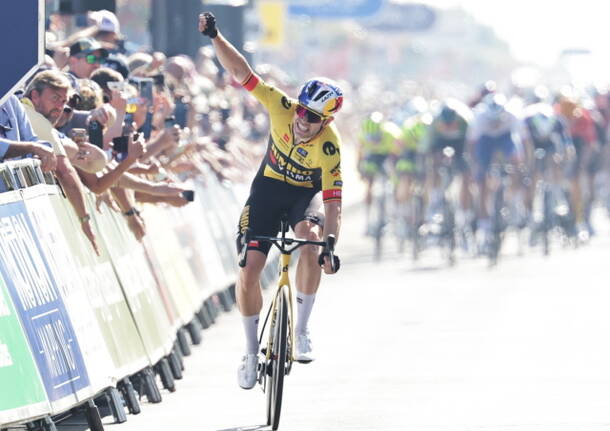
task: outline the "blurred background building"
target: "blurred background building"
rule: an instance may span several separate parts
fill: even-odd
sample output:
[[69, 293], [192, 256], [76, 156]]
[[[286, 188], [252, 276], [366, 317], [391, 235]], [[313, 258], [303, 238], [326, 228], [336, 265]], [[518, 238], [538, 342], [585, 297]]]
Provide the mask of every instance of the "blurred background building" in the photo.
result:
[[[208, 42], [195, 31], [197, 13], [209, 9], [217, 15], [224, 34], [256, 64], [271, 63], [281, 68], [296, 82], [313, 75], [324, 75], [349, 81], [357, 86], [363, 82], [379, 81], [383, 86], [406, 91], [415, 82], [419, 88], [438, 96], [451, 95], [465, 98], [473, 88], [492, 78], [506, 91], [515, 85], [534, 85], [540, 80], [552, 86], [559, 86], [575, 80], [590, 81], [589, 73], [593, 68], [588, 49], [567, 49], [550, 64], [543, 65], [516, 59], [508, 42], [500, 37], [490, 24], [482, 22], [456, 1], [443, 8], [433, 6], [436, 2], [421, 3], [399, 0], [235, 0], [46, 0], [48, 16], [57, 11], [72, 14], [75, 22], [66, 25], [76, 25], [79, 14], [87, 10], [106, 8], [117, 11], [130, 51], [156, 49], [171, 55], [183, 53], [194, 56], [201, 45]], [[519, 22], [514, 22], [515, 32], [519, 32]]]

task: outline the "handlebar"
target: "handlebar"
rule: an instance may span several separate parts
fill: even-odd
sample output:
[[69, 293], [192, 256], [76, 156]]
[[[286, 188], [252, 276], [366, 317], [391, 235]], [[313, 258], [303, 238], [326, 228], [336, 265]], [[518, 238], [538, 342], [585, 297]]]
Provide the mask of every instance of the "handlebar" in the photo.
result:
[[336, 271], [335, 265], [334, 248], [336, 243], [336, 239], [334, 235], [328, 235], [327, 241], [314, 241], [295, 238], [281, 237], [275, 237], [256, 235], [252, 235], [250, 229], [247, 229], [245, 233], [242, 235], [240, 243], [241, 247], [238, 263], [241, 268], [245, 267], [247, 262], [247, 254], [248, 244], [252, 241], [264, 241], [269, 242], [280, 250], [281, 253], [290, 254], [300, 247], [306, 245], [315, 245], [324, 247], [324, 253], [328, 253], [328, 254], [333, 272]]

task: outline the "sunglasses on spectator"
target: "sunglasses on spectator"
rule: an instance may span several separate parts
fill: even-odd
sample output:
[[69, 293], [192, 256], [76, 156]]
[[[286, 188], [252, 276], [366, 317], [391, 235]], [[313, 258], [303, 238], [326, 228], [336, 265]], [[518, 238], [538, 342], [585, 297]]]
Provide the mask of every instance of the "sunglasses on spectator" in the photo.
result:
[[296, 108], [296, 113], [298, 117], [304, 119], [309, 123], [318, 123], [322, 122], [323, 118], [320, 115], [309, 110], [300, 105], [299, 104]]
[[98, 63], [100, 64], [104, 62], [105, 60], [105, 58], [103, 57], [97, 56], [93, 54], [89, 54], [84, 56], [83, 56], [80, 58], [85, 58], [87, 63], [90, 64], [94, 64]]

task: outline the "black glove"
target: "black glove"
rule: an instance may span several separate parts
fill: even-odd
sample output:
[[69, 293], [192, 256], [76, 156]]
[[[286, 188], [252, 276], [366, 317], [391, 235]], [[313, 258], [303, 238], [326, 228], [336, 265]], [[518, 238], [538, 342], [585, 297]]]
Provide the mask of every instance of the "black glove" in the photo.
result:
[[216, 26], [216, 21], [215, 17], [212, 13], [208, 12], [206, 12], [203, 14], [206, 18], [206, 29], [201, 33], [211, 38], [212, 39], [216, 37], [218, 33]]
[[[340, 260], [338, 256], [334, 255], [333, 256], [333, 260], [334, 272], [336, 273], [339, 271], [340, 267]], [[318, 262], [320, 266], [324, 266], [324, 258], [329, 256], [329, 252], [323, 251], [319, 256]]]

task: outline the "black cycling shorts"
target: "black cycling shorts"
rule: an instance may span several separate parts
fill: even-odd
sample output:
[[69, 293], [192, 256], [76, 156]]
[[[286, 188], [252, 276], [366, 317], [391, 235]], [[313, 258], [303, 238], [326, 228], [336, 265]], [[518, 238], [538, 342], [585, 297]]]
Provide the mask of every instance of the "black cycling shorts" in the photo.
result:
[[[252, 183], [250, 194], [242, 211], [238, 225], [237, 246], [238, 254], [241, 250], [241, 242], [242, 236], [246, 229], [250, 228], [250, 235], [276, 236], [279, 232], [282, 215], [286, 213], [289, 226], [294, 229], [297, 223], [306, 220], [322, 226], [324, 222], [324, 217], [321, 211], [322, 203], [321, 194], [318, 190], [294, 186], [274, 179], [258, 176]], [[270, 242], [251, 241], [247, 250], [257, 250], [267, 254], [271, 246]]]

